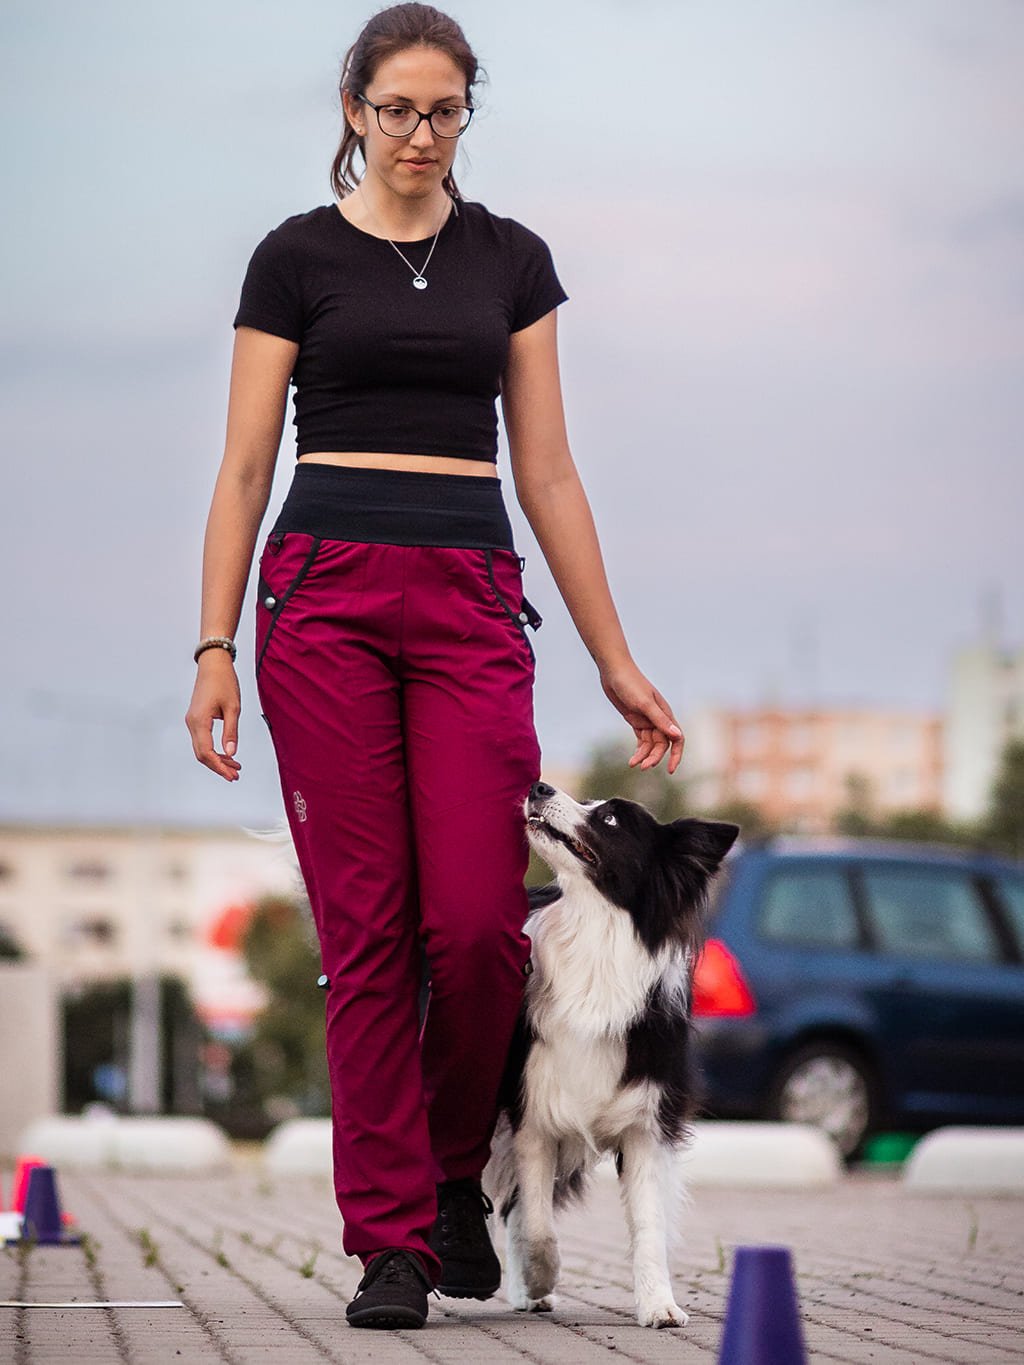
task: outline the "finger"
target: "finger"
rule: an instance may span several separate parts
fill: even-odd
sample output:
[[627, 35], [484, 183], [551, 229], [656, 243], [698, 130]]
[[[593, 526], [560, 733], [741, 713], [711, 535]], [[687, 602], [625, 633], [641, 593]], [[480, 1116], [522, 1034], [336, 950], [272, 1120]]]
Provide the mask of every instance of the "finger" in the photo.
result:
[[681, 737], [682, 733], [671, 707], [667, 701], [656, 688], [652, 688], [654, 698], [657, 703], [662, 709], [671, 722], [667, 732], [670, 734], [677, 734]]
[[197, 760], [212, 771], [228, 780], [236, 780], [241, 766], [234, 758], [220, 755], [215, 750], [213, 736], [214, 717], [210, 716], [201, 721], [192, 721], [189, 726], [193, 742], [193, 749]]
[[629, 766], [640, 765], [650, 752], [653, 741], [653, 735], [650, 729], [635, 727], [637, 737], [637, 746], [636, 750], [629, 760]]
[[660, 731], [673, 738], [680, 736], [682, 732], [666, 704], [662, 705], [656, 693], [646, 705], [645, 714], [650, 722]]
[[222, 732], [222, 747], [226, 755], [234, 756], [237, 748], [239, 708], [231, 708], [226, 713], [223, 721]]
[[668, 741], [663, 736], [659, 735], [653, 744], [651, 753], [641, 766], [645, 768], [652, 768], [658, 764], [668, 747]]
[[671, 751], [668, 763], [668, 771], [670, 775], [675, 772], [681, 761], [685, 739], [681, 736], [678, 740], [674, 740], [671, 745]]

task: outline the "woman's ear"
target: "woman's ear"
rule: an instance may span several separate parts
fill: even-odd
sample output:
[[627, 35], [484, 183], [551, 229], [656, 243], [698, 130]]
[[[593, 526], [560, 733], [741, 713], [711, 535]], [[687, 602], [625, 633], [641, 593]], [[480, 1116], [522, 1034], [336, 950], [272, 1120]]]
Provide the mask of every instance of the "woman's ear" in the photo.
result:
[[362, 119], [362, 111], [364, 107], [347, 89], [342, 92], [343, 111], [349, 125], [358, 137], [365, 137], [365, 130]]

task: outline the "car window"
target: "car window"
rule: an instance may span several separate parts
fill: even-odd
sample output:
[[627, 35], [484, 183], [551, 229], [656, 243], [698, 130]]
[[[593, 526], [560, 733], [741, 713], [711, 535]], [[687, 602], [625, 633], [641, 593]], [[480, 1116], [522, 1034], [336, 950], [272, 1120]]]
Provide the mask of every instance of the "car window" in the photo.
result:
[[859, 929], [847, 879], [841, 867], [807, 866], [781, 868], [771, 873], [764, 891], [758, 919], [760, 936], [774, 942], [798, 945], [829, 947], [856, 947], [859, 942]]
[[707, 893], [707, 900], [705, 910], [705, 921], [708, 927], [714, 923], [722, 907], [728, 899], [727, 893], [731, 882], [732, 870], [731, 864], [727, 861], [721, 865], [719, 871], [711, 880]]
[[864, 881], [872, 923], [879, 946], [884, 951], [907, 956], [941, 960], [998, 961], [1001, 956], [999, 943], [974, 885], [968, 876], [954, 869], [899, 867], [864, 867]]
[[1024, 877], [1009, 875], [1002, 875], [995, 878], [1000, 898], [1011, 923], [1019, 949], [1024, 954]]

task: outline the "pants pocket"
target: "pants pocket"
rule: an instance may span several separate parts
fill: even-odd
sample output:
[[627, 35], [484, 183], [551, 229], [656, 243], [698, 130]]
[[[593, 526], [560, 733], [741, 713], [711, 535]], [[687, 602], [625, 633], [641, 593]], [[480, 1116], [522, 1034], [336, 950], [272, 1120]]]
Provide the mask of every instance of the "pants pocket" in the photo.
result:
[[[268, 538], [266, 547], [260, 561], [257, 584], [257, 628], [259, 644], [255, 668], [257, 677], [278, 620], [312, 567], [321, 546], [321, 537], [309, 537], [309, 546], [296, 566], [290, 556], [282, 562], [283, 579], [270, 568], [275, 557], [280, 555], [287, 539], [286, 533], [273, 532]], [[301, 553], [301, 546], [296, 545], [296, 553]], [[277, 583], [276, 588], [271, 581], [271, 575]]]
[[517, 580], [525, 561], [510, 550], [488, 548], [483, 549], [489, 585], [494, 598], [518, 630], [529, 651], [532, 662], [536, 659], [535, 653], [526, 633], [526, 626], [530, 625], [533, 630], [537, 630], [542, 623], [542, 617], [522, 593], [521, 582], [517, 584], [512, 599], [507, 595], [508, 589], [503, 591], [496, 580], [495, 567], [496, 556], [509, 556], [517, 561], [516, 572]]

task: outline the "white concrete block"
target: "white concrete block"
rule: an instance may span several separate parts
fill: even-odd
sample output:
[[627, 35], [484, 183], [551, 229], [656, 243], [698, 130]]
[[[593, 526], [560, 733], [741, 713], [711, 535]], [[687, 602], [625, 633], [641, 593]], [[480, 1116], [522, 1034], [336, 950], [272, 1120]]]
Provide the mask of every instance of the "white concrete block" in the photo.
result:
[[52, 1115], [35, 1120], [22, 1131], [19, 1141], [19, 1152], [28, 1155], [37, 1156], [58, 1170], [91, 1170], [108, 1168], [114, 1165], [116, 1116], [93, 1119], [70, 1116]]
[[57, 1169], [78, 1170], [114, 1169], [142, 1173], [212, 1173], [230, 1168], [231, 1161], [230, 1145], [223, 1131], [207, 1119], [171, 1116], [86, 1118], [70, 1116], [51, 1116], [29, 1125], [22, 1134], [21, 1151], [39, 1156]]
[[195, 1117], [160, 1117], [125, 1117], [117, 1122], [114, 1155], [114, 1162], [121, 1170], [152, 1173], [212, 1173], [228, 1169], [231, 1164], [231, 1150], [227, 1137], [219, 1127], [207, 1119]]
[[[694, 1186], [705, 1185], [774, 1188], [818, 1188], [832, 1185], [842, 1178], [843, 1167], [834, 1144], [816, 1127], [802, 1124], [719, 1122], [699, 1122], [693, 1125], [695, 1136], [693, 1146], [679, 1157], [688, 1183]], [[295, 1119], [277, 1126], [264, 1145], [264, 1168], [276, 1174], [330, 1174], [332, 1167], [330, 1119]], [[615, 1178], [614, 1164], [610, 1160], [599, 1165], [598, 1172]]]
[[306, 1174], [332, 1176], [332, 1127], [330, 1119], [315, 1119], [305, 1118], [289, 1120], [277, 1126], [264, 1144], [263, 1161], [266, 1171], [279, 1175]]
[[915, 1146], [903, 1168], [903, 1183], [908, 1189], [929, 1193], [1024, 1194], [1024, 1128], [949, 1127], [936, 1130], [926, 1136]]
[[[842, 1179], [844, 1168], [835, 1146], [821, 1130], [812, 1125], [790, 1123], [701, 1121], [693, 1123], [694, 1138], [691, 1147], [680, 1153], [679, 1160], [685, 1184], [692, 1187], [711, 1186], [754, 1188], [810, 1189], [830, 1186]], [[598, 1172], [615, 1178], [615, 1164], [610, 1160], [599, 1165]]]
[[693, 1186], [728, 1186], [790, 1188], [819, 1188], [833, 1185], [841, 1179], [844, 1169], [835, 1144], [818, 1128], [810, 1124], [757, 1122], [703, 1121], [693, 1124], [694, 1142], [680, 1159], [686, 1180]]

